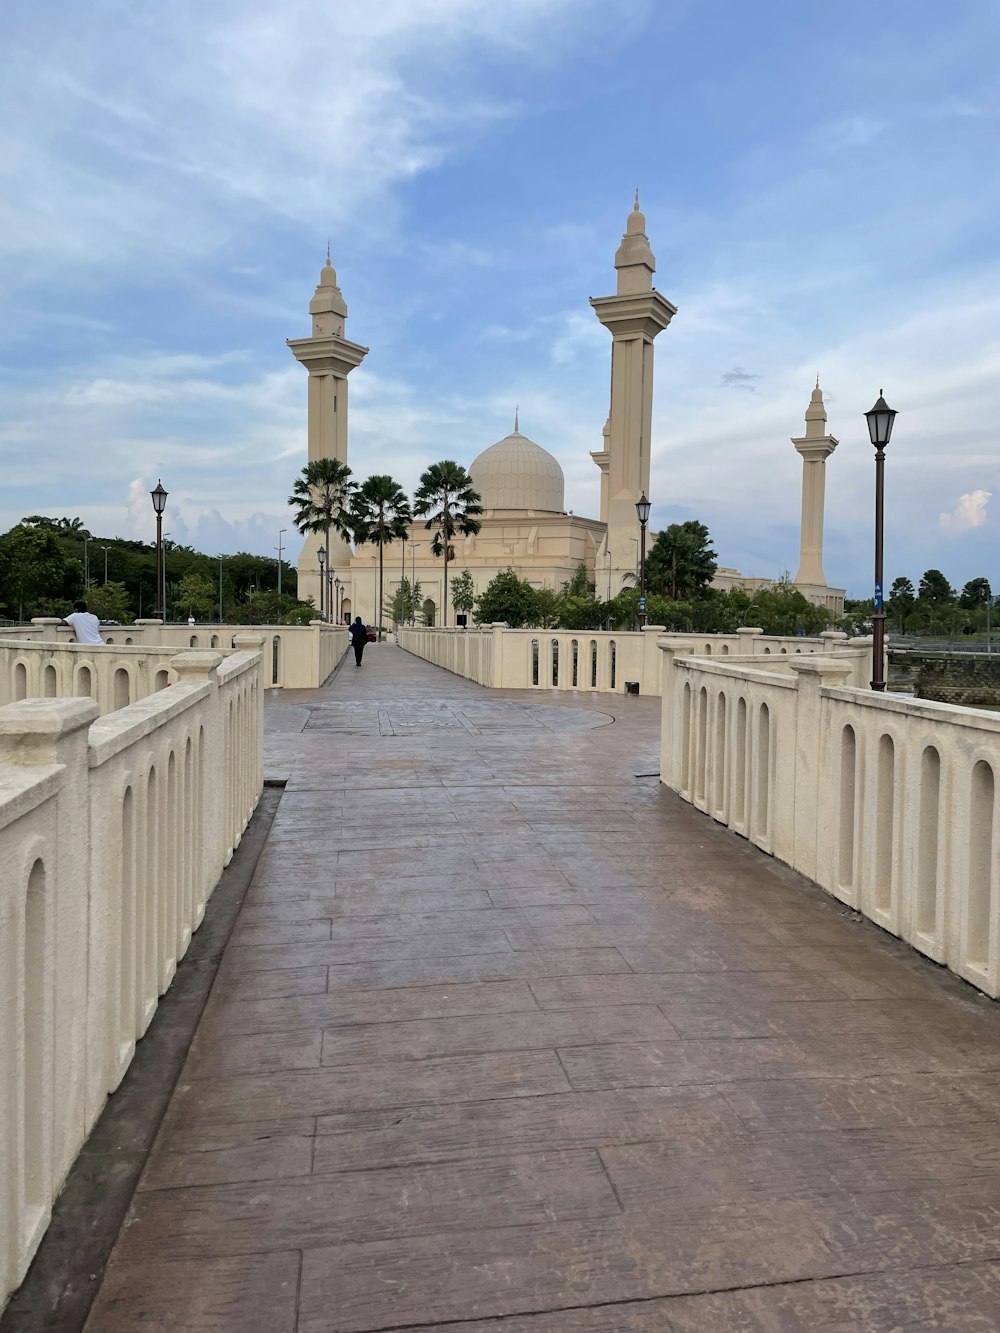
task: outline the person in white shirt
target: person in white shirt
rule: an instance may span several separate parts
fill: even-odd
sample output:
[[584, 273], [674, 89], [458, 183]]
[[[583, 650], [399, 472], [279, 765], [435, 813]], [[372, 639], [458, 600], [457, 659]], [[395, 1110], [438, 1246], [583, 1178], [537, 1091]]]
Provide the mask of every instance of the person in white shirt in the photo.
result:
[[102, 644], [103, 640], [101, 635], [99, 621], [96, 615], [88, 612], [86, 601], [77, 601], [74, 605], [74, 612], [67, 616], [61, 623], [68, 625], [73, 629], [78, 643]]

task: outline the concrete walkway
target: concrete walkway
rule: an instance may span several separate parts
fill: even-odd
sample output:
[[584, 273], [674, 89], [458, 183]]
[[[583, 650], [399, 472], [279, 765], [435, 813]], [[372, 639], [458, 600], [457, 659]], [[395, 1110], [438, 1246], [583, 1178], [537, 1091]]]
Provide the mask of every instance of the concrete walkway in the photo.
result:
[[268, 765], [289, 781], [200, 1027], [87, 1326], [93, 1332], [257, 1333], [446, 1328], [455, 1333], [887, 1333], [896, 1329], [996, 1333], [1000, 1317], [1000, 1017], [995, 1007], [679, 801], [656, 782], [659, 702], [629, 697], [489, 692], [379, 644], [322, 691], [283, 695], [268, 706]]

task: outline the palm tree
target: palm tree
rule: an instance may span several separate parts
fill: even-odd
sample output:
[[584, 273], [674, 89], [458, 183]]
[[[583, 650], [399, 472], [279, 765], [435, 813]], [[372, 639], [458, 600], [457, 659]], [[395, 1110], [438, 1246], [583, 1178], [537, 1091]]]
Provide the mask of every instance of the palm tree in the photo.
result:
[[450, 544], [455, 534], [470, 535], [478, 533], [481, 527], [477, 517], [483, 512], [480, 502], [480, 495], [473, 489], [471, 480], [464, 467], [450, 460], [445, 460], [431, 466], [422, 474], [415, 498], [414, 513], [420, 516], [429, 515], [424, 527], [435, 530], [431, 549], [434, 555], [444, 557], [444, 594], [441, 605], [441, 626], [446, 623], [448, 600], [448, 565], [452, 554]]
[[405, 542], [412, 517], [408, 498], [397, 482], [390, 475], [372, 475], [351, 495], [352, 519], [356, 540], [360, 543], [374, 541], [378, 543], [379, 568], [378, 573], [378, 633], [381, 638], [383, 615], [383, 547], [396, 539]]
[[[347, 539], [353, 535], [353, 526], [348, 508], [356, 483], [350, 480], [351, 469], [337, 459], [322, 458], [308, 462], [295, 482], [288, 503], [293, 510], [293, 523], [299, 533], [323, 533], [325, 540], [326, 568], [329, 568], [330, 530], [334, 529]], [[323, 605], [322, 573], [319, 605]]]

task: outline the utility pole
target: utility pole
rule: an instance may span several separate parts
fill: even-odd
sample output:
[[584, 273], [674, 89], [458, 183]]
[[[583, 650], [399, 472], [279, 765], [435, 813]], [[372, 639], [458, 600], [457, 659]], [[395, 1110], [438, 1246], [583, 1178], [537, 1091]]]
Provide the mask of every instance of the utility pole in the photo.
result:
[[282, 538], [287, 529], [281, 529], [279, 532], [279, 541], [276, 548], [278, 560], [278, 571], [277, 590], [279, 599], [282, 593], [282, 552], [284, 548], [282, 542]]

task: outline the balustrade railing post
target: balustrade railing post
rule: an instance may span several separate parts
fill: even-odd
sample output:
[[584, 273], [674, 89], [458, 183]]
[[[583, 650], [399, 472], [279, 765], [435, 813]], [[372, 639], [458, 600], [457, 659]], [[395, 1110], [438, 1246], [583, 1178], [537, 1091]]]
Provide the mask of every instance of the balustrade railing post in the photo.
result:
[[[225, 718], [219, 689], [218, 670], [224, 659], [220, 653], [201, 650], [188, 650], [169, 659], [178, 685], [208, 684], [211, 688], [206, 702], [203, 744], [198, 759], [198, 766], [205, 779], [201, 786], [202, 809], [201, 826], [204, 830], [221, 830], [226, 824], [227, 797], [229, 789], [228, 757], [225, 752], [226, 740]], [[208, 895], [217, 883], [229, 858], [229, 851], [223, 848], [223, 839], [217, 836], [208, 836], [206, 831], [196, 863], [195, 902], [192, 931], [200, 924]]]
[[[45, 920], [44, 963], [44, 1015], [33, 1015], [32, 1027], [47, 1031], [50, 1051], [33, 1055], [51, 1070], [51, 1085], [43, 1107], [28, 1108], [28, 1113], [45, 1117], [44, 1139], [51, 1148], [43, 1167], [47, 1179], [39, 1183], [47, 1203], [53, 1198], [83, 1141], [87, 1127], [85, 1120], [88, 926], [90, 890], [90, 833], [88, 731], [99, 712], [94, 700], [39, 698], [19, 701], [0, 708], [0, 765], [51, 767], [58, 780], [56, 795], [56, 838], [48, 845], [38, 842], [38, 857], [43, 866], [41, 889], [45, 899], [39, 918]], [[3, 875], [20, 875], [16, 866], [4, 865]]]

